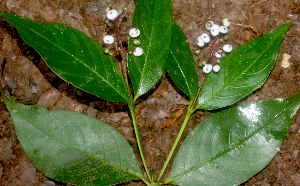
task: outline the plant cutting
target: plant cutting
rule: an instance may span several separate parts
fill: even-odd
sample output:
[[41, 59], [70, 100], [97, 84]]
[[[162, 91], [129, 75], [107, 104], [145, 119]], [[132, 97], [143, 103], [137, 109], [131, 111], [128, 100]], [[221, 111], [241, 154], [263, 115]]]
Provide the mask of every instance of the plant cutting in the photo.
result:
[[[237, 102], [263, 85], [276, 62], [281, 43], [291, 23], [287, 23], [257, 39], [236, 48], [218, 61], [214, 58], [223, 53], [214, 48], [217, 40], [224, 38], [228, 27], [228, 20], [223, 21], [220, 36], [216, 29], [216, 25], [211, 21], [205, 25], [210, 30], [211, 43], [206, 36], [196, 40], [199, 47], [211, 44], [213, 56], [209, 56], [208, 62], [216, 67], [215, 59], [220, 68], [206, 74], [204, 80], [198, 80], [197, 71], [192, 53], [181, 28], [174, 22], [172, 12], [172, 1], [152, 0], [148, 1], [137, 1], [132, 24], [133, 29], [124, 34], [119, 27], [120, 17], [124, 15], [126, 8], [120, 13], [110, 5], [107, 9], [107, 25], [117, 25], [118, 31], [114, 34], [104, 33], [103, 41], [108, 45], [104, 49], [90, 38], [76, 29], [57, 23], [38, 23], [29, 19], [1, 12], [0, 15], [16, 28], [24, 40], [40, 54], [47, 64], [58, 76], [77, 87], [108, 101], [123, 102], [128, 104], [140, 155], [136, 157], [128, 142], [117, 130], [103, 122], [76, 112], [46, 109], [14, 102], [2, 93], [2, 98], [13, 119], [17, 136], [26, 154], [37, 168], [51, 178], [76, 185], [112, 185], [131, 180], [141, 180], [147, 185], [173, 184], [178, 185], [237, 185], [246, 181], [265, 167], [277, 153], [286, 134], [292, 119], [300, 106], [300, 93], [291, 97], [253, 102], [242, 105], [232, 106]], [[186, 94], [190, 101], [184, 121], [166, 160], [159, 174], [155, 175], [149, 171], [143, 152], [135, 110], [138, 98], [149, 91], [160, 79], [165, 69], [179, 89]], [[222, 110], [205, 119], [191, 132], [179, 148], [178, 144], [191, 116], [197, 109], [215, 110], [222, 108]], [[171, 171], [166, 179], [162, 179], [166, 169], [173, 156], [175, 156]], [[111, 55], [121, 55], [122, 59], [120, 70], [111, 58]], [[122, 37], [128, 38], [128, 48], [122, 45]], [[136, 158], [141, 158], [143, 168], [139, 166]], [[230, 46], [225, 44], [224, 52], [231, 50]], [[177, 155], [173, 154], [177, 148], [179, 149]]]

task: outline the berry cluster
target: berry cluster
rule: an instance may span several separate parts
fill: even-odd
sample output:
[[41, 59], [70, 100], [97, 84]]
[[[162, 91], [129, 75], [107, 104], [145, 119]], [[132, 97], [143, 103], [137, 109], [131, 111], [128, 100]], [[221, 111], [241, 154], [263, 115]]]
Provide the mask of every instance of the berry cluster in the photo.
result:
[[[112, 55], [117, 52], [122, 50], [134, 55], [134, 56], [138, 57], [142, 55], [143, 53], [143, 49], [137, 46], [141, 45], [140, 44], [140, 40], [136, 39], [135, 38], [139, 37], [140, 33], [140, 30], [136, 28], [131, 28], [129, 32], [130, 33], [127, 33], [121, 32], [120, 27], [120, 21], [122, 20], [121, 16], [126, 12], [128, 8], [127, 7], [123, 7], [122, 11], [119, 15], [117, 10], [113, 9], [113, 5], [111, 4], [106, 7], [107, 16], [107, 20], [106, 18], [105, 22], [108, 26], [112, 26], [112, 24], [116, 24], [118, 28], [118, 34], [115, 36], [109, 35], [106, 33], [106, 29], [104, 29], [104, 33], [103, 42], [106, 44], [113, 44], [115, 41], [115, 37], [117, 38], [118, 42], [118, 43], [115, 49], [111, 51], [109, 48], [104, 48], [104, 52], [110, 55]], [[130, 37], [134, 38], [133, 43], [134, 43], [135, 47], [136, 48], [132, 51], [128, 51], [122, 44], [122, 37]]]
[[[211, 54], [208, 60], [209, 61], [201, 60], [200, 55], [200, 50], [196, 50], [196, 52], [195, 52], [198, 56], [200, 60], [199, 65], [199, 67], [203, 67], [203, 71], [204, 73], [208, 73], [212, 70], [215, 72], [219, 72], [221, 67], [218, 63], [220, 63], [220, 58], [225, 57], [225, 53], [228, 53], [232, 51], [232, 45], [228, 44], [226, 44], [221, 48], [223, 49], [216, 49], [216, 44], [218, 43], [222, 43], [228, 40], [228, 28], [230, 24], [229, 20], [230, 19], [227, 18], [223, 19], [221, 25], [214, 24], [214, 22], [210, 21], [207, 22], [205, 26], [206, 30], [208, 30], [208, 33], [204, 33], [200, 36], [197, 39], [197, 45], [201, 48], [205, 46], [206, 45], [212, 46], [212, 49]], [[217, 59], [215, 63], [212, 63], [212, 58], [214, 55]]]

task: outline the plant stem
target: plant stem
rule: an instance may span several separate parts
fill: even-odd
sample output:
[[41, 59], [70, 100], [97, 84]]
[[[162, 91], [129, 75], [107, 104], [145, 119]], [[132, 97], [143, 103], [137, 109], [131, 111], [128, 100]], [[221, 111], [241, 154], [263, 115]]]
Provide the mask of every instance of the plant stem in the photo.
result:
[[157, 183], [159, 183], [162, 177], [164, 172], [168, 165], [178, 144], [181, 137], [188, 122], [190, 118], [190, 117], [195, 110], [192, 107], [192, 103], [191, 103], [188, 108], [187, 113], [177, 136], [170, 151], [166, 160], [162, 168], [157, 180]]
[[[121, 69], [123, 76], [127, 89], [128, 95], [129, 93], [130, 99], [131, 100], [128, 104], [128, 108], [129, 107], [133, 124], [138, 147], [140, 154], [141, 159], [149, 181], [152, 183], [153, 182], [152, 177], [148, 169], [143, 152], [140, 139], [139, 136], [138, 128], [136, 120], [135, 111], [135, 103], [133, 99], [133, 95], [132, 90], [129, 84], [127, 64], [125, 60], [126, 59], [126, 55], [125, 52], [121, 51], [122, 60], [121, 63]], [[145, 180], [143, 180], [145, 184], [150, 186], [149, 182]]]
[[138, 128], [136, 120], [135, 111], [135, 105], [133, 102], [128, 104], [130, 111], [131, 115], [134, 128], [135, 135], [137, 142], [138, 147], [140, 154], [141, 159], [145, 170], [149, 181], [152, 183], [153, 182], [152, 177], [148, 169], [143, 152], [140, 139], [139, 135]]
[[127, 63], [125, 59], [127, 58], [127, 53], [126, 53], [123, 51], [120, 52], [122, 57], [121, 66], [121, 71], [126, 85], [127, 91], [129, 95], [131, 100], [133, 100], [133, 92], [131, 86], [129, 85], [128, 72]]
[[192, 110], [194, 111], [197, 105], [198, 99], [200, 95], [201, 89], [206, 76], [206, 74], [204, 74], [203, 78], [202, 83], [198, 89], [195, 99], [194, 99], [192, 104], [191, 105]]
[[153, 184], [148, 181], [143, 175], [142, 177], [140, 177], [143, 182], [148, 186], [152, 186]]
[[177, 146], [182, 135], [189, 120], [191, 115], [195, 112], [198, 100], [201, 91], [202, 85], [206, 76], [206, 74], [204, 74], [202, 83], [198, 89], [196, 96], [195, 96], [194, 100], [191, 101], [188, 108], [187, 113], [177, 136], [170, 151], [166, 160], [162, 168], [157, 180], [157, 183], [159, 183], [167, 166], [168, 166], [169, 162], [170, 161], [173, 154]]

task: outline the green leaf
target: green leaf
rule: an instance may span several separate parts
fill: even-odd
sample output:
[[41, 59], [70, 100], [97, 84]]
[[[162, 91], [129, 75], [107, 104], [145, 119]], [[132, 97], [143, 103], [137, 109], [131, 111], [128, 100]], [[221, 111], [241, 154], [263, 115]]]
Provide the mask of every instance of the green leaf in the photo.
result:
[[207, 75], [204, 81], [198, 102], [197, 109], [215, 109], [227, 106], [236, 102], [245, 96], [248, 95], [263, 85], [276, 62], [281, 43], [287, 31], [292, 24], [293, 23], [287, 23], [259, 38], [238, 47], [225, 57], [221, 62], [221, 69], [219, 73], [211, 73]]
[[61, 78], [78, 87], [83, 90], [100, 97], [106, 100], [120, 102], [128, 102], [130, 99], [126, 89], [126, 85], [120, 72], [116, 65], [108, 55], [104, 54], [102, 47], [83, 33], [76, 29], [57, 23], [39, 23], [26, 18], [15, 15], [3, 13], [0, 13], [0, 15], [16, 28], [24, 40], [40, 54], [50, 68]]
[[[171, 41], [173, 20], [172, 9], [172, 0], [138, 0], [136, 2], [136, 6], [132, 23], [134, 28], [140, 29], [141, 33], [138, 39], [141, 41], [140, 47], [143, 49], [144, 53], [141, 57], [136, 57], [132, 54], [128, 54], [128, 68], [130, 76], [134, 90], [134, 101], [140, 96], [149, 91], [158, 81], [161, 77], [165, 69], [166, 60], [169, 52], [169, 46]], [[129, 44], [132, 51], [134, 48], [131, 38]]]
[[172, 38], [171, 42], [169, 55], [168, 60], [166, 65], [166, 69], [172, 79], [179, 89], [180, 88], [190, 99], [190, 100], [194, 100], [197, 93], [198, 85], [198, 78], [195, 64], [194, 60], [193, 55], [189, 46], [189, 43], [186, 42], [187, 38], [177, 23], [174, 23], [172, 33]]
[[217, 113], [206, 119], [191, 132], [182, 145], [176, 157], [169, 177], [165, 182], [170, 183], [193, 186], [200, 185], [237, 185], [246, 181], [269, 164], [269, 163], [279, 150], [295, 114], [300, 106], [300, 93], [290, 98], [268, 100], [250, 103], [241, 106], [237, 106]]
[[25, 152], [29, 158], [37, 168], [48, 176], [54, 179], [78, 185], [109, 185], [131, 180], [139, 180], [143, 178], [134, 154], [131, 147], [123, 136], [116, 130], [112, 127], [98, 120], [76, 112], [56, 110], [49, 111], [43, 108], [35, 106], [26, 106], [12, 101], [2, 94], [3, 99], [13, 119], [17, 136]]

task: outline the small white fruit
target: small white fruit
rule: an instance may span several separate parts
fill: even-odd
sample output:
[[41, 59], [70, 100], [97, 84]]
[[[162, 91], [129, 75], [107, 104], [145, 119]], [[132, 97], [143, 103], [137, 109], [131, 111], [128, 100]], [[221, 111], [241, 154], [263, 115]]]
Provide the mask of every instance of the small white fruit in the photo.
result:
[[106, 35], [106, 37], [105, 35], [103, 39], [104, 43], [108, 44], [112, 44], [114, 41], [114, 37], [110, 35]]
[[197, 40], [197, 44], [199, 47], [203, 47], [205, 45], [204, 41], [200, 38], [199, 37], [201, 37], [200, 35], [198, 38]]
[[222, 18], [223, 25], [226, 27], [230, 26], [230, 23], [228, 18], [224, 18], [223, 20]]
[[222, 55], [223, 51], [221, 50], [217, 50], [219, 51], [215, 52], [215, 57], [218, 58], [222, 58]]
[[225, 44], [223, 47], [223, 49], [224, 51], [229, 53], [230, 52], [231, 52], [233, 48], [232, 49], [232, 45], [228, 44]]
[[211, 30], [211, 28], [214, 24], [214, 22], [210, 21], [209, 21], [205, 24], [205, 28], [208, 30]]
[[135, 38], [139, 36], [140, 34], [140, 30], [136, 28], [132, 28], [129, 32], [129, 35], [133, 38]]
[[217, 36], [219, 33], [219, 26], [215, 24], [214, 24], [211, 29], [210, 31], [213, 36]]
[[220, 26], [219, 28], [219, 32], [224, 34], [228, 33], [228, 28], [224, 26]]
[[205, 64], [203, 68], [203, 72], [206, 73], [207, 73], [211, 72], [212, 68], [212, 65], [210, 64]]
[[215, 72], [219, 72], [221, 67], [219, 67], [221, 66], [217, 64], [213, 66], [213, 71]]
[[134, 56], [138, 57], [142, 55], [143, 53], [143, 49], [139, 47], [136, 47], [135, 51], [133, 52]]
[[[200, 36], [204, 43], [206, 43], [210, 42], [210, 38], [208, 34], [204, 33]], [[199, 38], [199, 37], [198, 36], [198, 38]]]
[[117, 10], [113, 9], [107, 12], [107, 17], [109, 20], [113, 20], [118, 17], [118, 13]]

